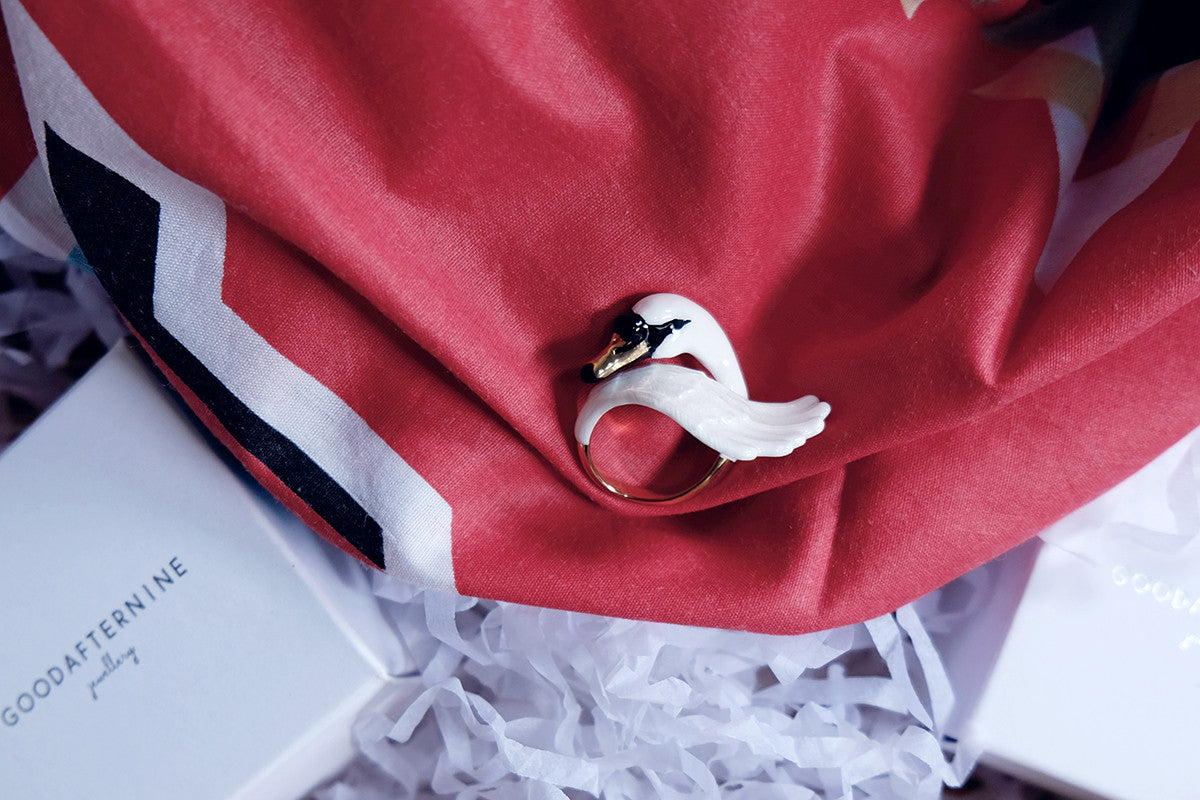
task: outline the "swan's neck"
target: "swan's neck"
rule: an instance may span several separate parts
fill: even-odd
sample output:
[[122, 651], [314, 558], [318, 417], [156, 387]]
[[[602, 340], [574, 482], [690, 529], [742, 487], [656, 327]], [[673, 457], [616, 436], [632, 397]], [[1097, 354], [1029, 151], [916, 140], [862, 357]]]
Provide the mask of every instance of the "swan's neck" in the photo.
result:
[[719, 327], [712, 328], [688, 325], [686, 331], [688, 340], [683, 351], [689, 353], [722, 385], [744, 398], [748, 397], [747, 387], [731, 343]]
[[633, 310], [647, 320], [688, 320], [687, 324], [675, 332], [656, 349], [652, 357], [666, 359], [687, 353], [695, 357], [714, 379], [743, 398], [748, 397], [747, 388], [732, 345], [715, 318], [702, 306], [682, 296], [663, 293], [648, 296], [634, 305]]

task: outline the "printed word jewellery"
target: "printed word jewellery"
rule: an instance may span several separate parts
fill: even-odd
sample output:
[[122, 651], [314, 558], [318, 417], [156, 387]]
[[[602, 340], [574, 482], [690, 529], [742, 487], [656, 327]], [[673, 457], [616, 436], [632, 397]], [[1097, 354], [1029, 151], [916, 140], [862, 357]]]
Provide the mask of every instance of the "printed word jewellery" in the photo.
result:
[[[783, 404], [751, 401], [731, 343], [714, 317], [697, 303], [675, 294], [653, 294], [634, 304], [632, 311], [617, 318], [611, 342], [598, 358], [583, 367], [581, 377], [588, 383], [597, 383], [578, 413], [575, 430], [582, 466], [596, 483], [612, 494], [642, 503], [669, 503], [687, 499], [711, 483], [729, 464], [762, 456], [783, 457], [823, 430], [830, 406], [811, 395]], [[600, 419], [612, 409], [628, 405], [644, 406], [666, 415], [699, 441], [718, 452], [717, 460], [698, 482], [681, 491], [664, 495], [624, 486], [602, 474], [591, 455], [591, 437]], [[639, 361], [692, 355], [706, 371], [666, 363], [650, 363], [627, 370]]]

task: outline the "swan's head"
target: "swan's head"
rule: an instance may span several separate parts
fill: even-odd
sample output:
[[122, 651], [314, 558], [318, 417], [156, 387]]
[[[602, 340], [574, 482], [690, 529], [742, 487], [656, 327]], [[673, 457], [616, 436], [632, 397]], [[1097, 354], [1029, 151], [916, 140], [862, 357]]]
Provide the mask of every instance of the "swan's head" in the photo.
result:
[[652, 295], [635, 304], [633, 311], [619, 316], [614, 323], [614, 332], [608, 345], [600, 355], [581, 369], [581, 378], [586, 382], [593, 383], [601, 381], [622, 369], [644, 359], [657, 357], [668, 358], [680, 354], [672, 344], [678, 337], [678, 332], [691, 322], [690, 317], [673, 314], [669, 305], [653, 302], [656, 298], [676, 298], [692, 305], [689, 301], [674, 295]]

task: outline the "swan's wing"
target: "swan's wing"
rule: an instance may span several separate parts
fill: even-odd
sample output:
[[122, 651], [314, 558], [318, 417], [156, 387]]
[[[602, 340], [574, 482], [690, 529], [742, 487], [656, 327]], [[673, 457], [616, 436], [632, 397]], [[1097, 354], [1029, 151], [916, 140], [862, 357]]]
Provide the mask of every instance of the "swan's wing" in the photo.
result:
[[733, 460], [749, 460], [759, 456], [776, 457], [786, 456], [823, 430], [830, 409], [829, 404], [818, 402], [810, 405], [806, 403], [796, 406], [791, 403], [774, 404], [749, 402], [736, 413], [731, 413], [717, 421], [705, 425], [704, 436], [696, 437]]
[[653, 363], [636, 369], [623, 371], [594, 389], [581, 409], [576, 425], [576, 439], [586, 445], [599, 419], [612, 408], [624, 405], [641, 405], [665, 414], [703, 443], [732, 460], [751, 460], [760, 456], [785, 456], [821, 431], [830, 406], [809, 395], [789, 403], [763, 403], [746, 400], [700, 371], [674, 365]]

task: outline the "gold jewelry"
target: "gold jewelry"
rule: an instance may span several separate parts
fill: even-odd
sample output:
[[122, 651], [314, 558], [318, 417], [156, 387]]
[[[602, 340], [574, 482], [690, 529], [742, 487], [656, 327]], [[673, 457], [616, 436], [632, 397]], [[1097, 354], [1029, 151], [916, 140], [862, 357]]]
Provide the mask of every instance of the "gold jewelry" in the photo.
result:
[[577, 443], [581, 461], [587, 473], [596, 483], [609, 492], [625, 499], [646, 504], [669, 504], [685, 500], [715, 481], [732, 460], [720, 455], [701, 479], [690, 487], [671, 494], [638, 494], [643, 490], [625, 486], [608, 478], [602, 474], [593, 459], [590, 450], [590, 444]]
[[[613, 337], [601, 355], [581, 368], [582, 380], [596, 384], [577, 413], [575, 433], [582, 468], [603, 489], [619, 497], [641, 503], [667, 504], [686, 500], [708, 486], [734, 461], [746, 461], [761, 457], [784, 457], [822, 431], [831, 407], [810, 394], [787, 403], [763, 403], [749, 400], [746, 385], [730, 342], [713, 316], [696, 303], [673, 293], [646, 296], [615, 321]], [[641, 406], [663, 413], [719, 455], [700, 481], [682, 491], [662, 494], [623, 485], [600, 473], [590, 451], [591, 436], [602, 416], [614, 408], [627, 405]], [[687, 353], [696, 358], [703, 370], [664, 362]]]

